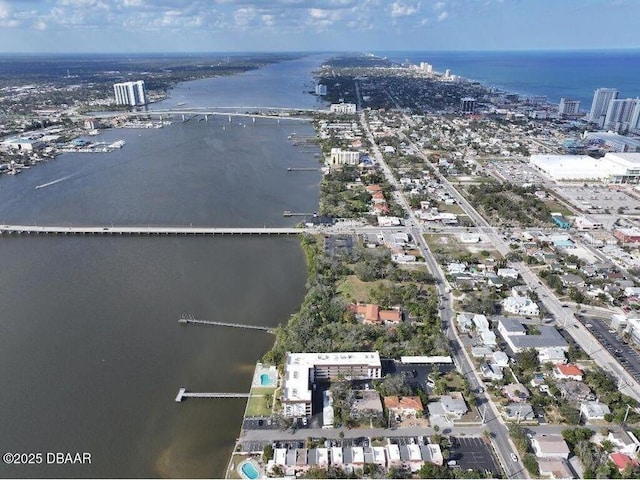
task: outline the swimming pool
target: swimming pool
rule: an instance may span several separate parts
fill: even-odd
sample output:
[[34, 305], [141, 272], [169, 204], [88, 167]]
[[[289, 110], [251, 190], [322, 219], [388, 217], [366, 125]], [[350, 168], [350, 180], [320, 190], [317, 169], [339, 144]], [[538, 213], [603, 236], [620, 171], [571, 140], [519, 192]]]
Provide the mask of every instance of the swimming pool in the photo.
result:
[[275, 382], [271, 375], [267, 374], [268, 373], [264, 373], [260, 375], [260, 385], [263, 386], [272, 386], [276, 383]]
[[255, 480], [259, 478], [259, 473], [252, 461], [246, 460], [248, 461], [243, 462], [241, 466], [241, 472], [245, 478], [251, 480]]

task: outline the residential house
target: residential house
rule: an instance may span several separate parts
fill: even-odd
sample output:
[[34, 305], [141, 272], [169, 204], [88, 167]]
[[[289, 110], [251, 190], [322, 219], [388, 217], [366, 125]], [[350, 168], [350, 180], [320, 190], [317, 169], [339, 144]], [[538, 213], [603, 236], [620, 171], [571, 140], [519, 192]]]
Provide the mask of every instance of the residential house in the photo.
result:
[[384, 399], [384, 405], [390, 414], [403, 416], [410, 415], [416, 416], [423, 413], [423, 406], [419, 396], [386, 396]]
[[460, 419], [468, 410], [468, 409], [461, 392], [453, 392], [449, 395], [445, 395], [441, 396], [439, 401], [431, 402], [427, 405], [430, 416], [439, 417], [443, 417], [447, 419]]
[[386, 450], [388, 462], [388, 465], [398, 467], [402, 465], [402, 462], [399, 447], [397, 444], [390, 443], [385, 446]]
[[495, 364], [485, 362], [480, 365], [480, 371], [483, 378], [490, 380], [501, 380], [504, 378], [503, 371], [502, 367]]
[[507, 385], [502, 388], [502, 393], [511, 401], [516, 403], [520, 403], [526, 401], [530, 397], [530, 393], [528, 389], [524, 385], [520, 383], [516, 383]]
[[457, 315], [457, 319], [456, 319], [458, 326], [459, 331], [462, 332], [466, 332], [470, 331], [473, 324], [472, 320], [467, 314], [461, 313]]
[[549, 458], [554, 457], [568, 459], [570, 454], [570, 450], [562, 435], [548, 434], [544, 435], [536, 434], [531, 440], [531, 445], [537, 457], [542, 458]]
[[631, 431], [619, 430], [614, 432], [609, 432], [607, 439], [613, 443], [616, 451], [634, 457], [640, 452], [640, 440]]
[[580, 404], [580, 412], [586, 420], [604, 420], [606, 415], [611, 413], [609, 407], [605, 404], [601, 403], [597, 401], [585, 401]]
[[553, 479], [562, 480], [567, 480], [576, 478], [567, 461], [561, 458], [537, 458], [539, 470], [541, 476]]
[[623, 472], [629, 467], [638, 467], [638, 462], [627, 455], [619, 452], [615, 452], [608, 455], [610, 459], [615, 464], [621, 474]]
[[531, 316], [535, 316], [539, 315], [539, 308], [537, 304], [527, 297], [517, 296], [518, 297], [511, 296], [504, 299], [502, 303], [504, 311], [518, 315]]
[[518, 403], [511, 403], [504, 407], [503, 414], [505, 420], [518, 422], [525, 421], [531, 421], [535, 419], [535, 414], [531, 405], [531, 404], [524, 402]]
[[403, 315], [399, 306], [392, 309], [381, 309], [377, 304], [352, 304], [348, 308], [355, 313], [356, 317], [366, 324], [397, 324], [402, 323]]
[[439, 444], [426, 444], [424, 445], [420, 445], [420, 449], [423, 461], [436, 464], [442, 466], [444, 462], [443, 455]]
[[569, 379], [579, 381], [583, 380], [583, 372], [577, 365], [571, 364], [558, 364], [554, 366], [553, 374], [554, 378], [559, 379]]
[[492, 353], [493, 357], [493, 362], [500, 367], [507, 367], [509, 364], [509, 358], [507, 354], [501, 351], [496, 351]]
[[558, 381], [556, 385], [560, 393], [562, 398], [569, 402], [576, 403], [595, 400], [595, 396], [587, 385], [581, 382], [573, 380], [566, 380], [562, 381]]
[[501, 268], [497, 270], [497, 274], [499, 277], [516, 280], [519, 276], [519, 272], [516, 270], [512, 268]]

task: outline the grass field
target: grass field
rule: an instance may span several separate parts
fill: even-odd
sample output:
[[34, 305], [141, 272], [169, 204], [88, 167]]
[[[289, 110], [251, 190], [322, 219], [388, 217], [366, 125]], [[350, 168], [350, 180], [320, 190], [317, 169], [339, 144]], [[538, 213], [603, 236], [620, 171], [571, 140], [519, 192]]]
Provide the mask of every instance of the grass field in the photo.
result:
[[268, 399], [265, 395], [271, 395], [272, 398], [276, 387], [256, 387], [251, 390], [251, 396], [248, 403], [246, 415], [249, 417], [252, 416], [270, 416], [272, 412], [271, 406], [266, 404]]
[[389, 281], [383, 280], [379, 280], [372, 282], [364, 282], [360, 280], [355, 275], [351, 275], [344, 278], [338, 286], [338, 292], [350, 301], [366, 303], [371, 303], [371, 291], [381, 285], [390, 283]]

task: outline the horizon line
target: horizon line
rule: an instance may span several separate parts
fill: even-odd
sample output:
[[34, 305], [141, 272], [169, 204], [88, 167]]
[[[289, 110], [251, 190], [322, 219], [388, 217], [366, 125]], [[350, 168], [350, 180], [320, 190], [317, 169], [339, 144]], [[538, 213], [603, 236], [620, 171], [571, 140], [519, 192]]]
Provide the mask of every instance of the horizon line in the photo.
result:
[[212, 50], [196, 50], [190, 51], [184, 50], [168, 51], [133, 51], [129, 52], [123, 51], [45, 51], [5, 52], [0, 51], [0, 55], [129, 55], [177, 55], [200, 54], [231, 54], [235, 55], [250, 54], [333, 54], [378, 52], [391, 53], [404, 53], [409, 52], [422, 53], [426, 52], [441, 53], [497, 53], [540, 52], [619, 52], [640, 51], [640, 46], [632, 47], [562, 47], [540, 48], [488, 49], [373, 49], [364, 50], [360, 49], [342, 50], [222, 50], [218, 51]]

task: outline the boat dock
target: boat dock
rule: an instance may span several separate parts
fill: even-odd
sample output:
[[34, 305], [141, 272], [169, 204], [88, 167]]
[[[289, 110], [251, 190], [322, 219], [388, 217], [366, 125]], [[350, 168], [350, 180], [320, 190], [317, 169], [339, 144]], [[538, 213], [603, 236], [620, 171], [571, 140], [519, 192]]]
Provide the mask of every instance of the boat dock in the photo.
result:
[[290, 217], [297, 216], [306, 217], [313, 216], [316, 214], [314, 213], [309, 213], [295, 212], [287, 211], [282, 212], [284, 217]]
[[307, 167], [289, 167], [288, 166], [287, 171], [291, 172], [300, 171], [320, 171], [320, 169], [319, 168]]
[[188, 398], [249, 398], [251, 394], [247, 393], [217, 393], [195, 392], [189, 392], [184, 388], [180, 388], [175, 398], [175, 402], [182, 402], [183, 399]]
[[264, 326], [252, 325], [235, 323], [215, 321], [205, 320], [201, 320], [188, 316], [184, 315], [179, 318], [178, 322], [181, 324], [188, 324], [190, 323], [195, 324], [208, 325], [228, 327], [237, 328], [259, 330], [265, 331], [273, 334], [273, 328]]

